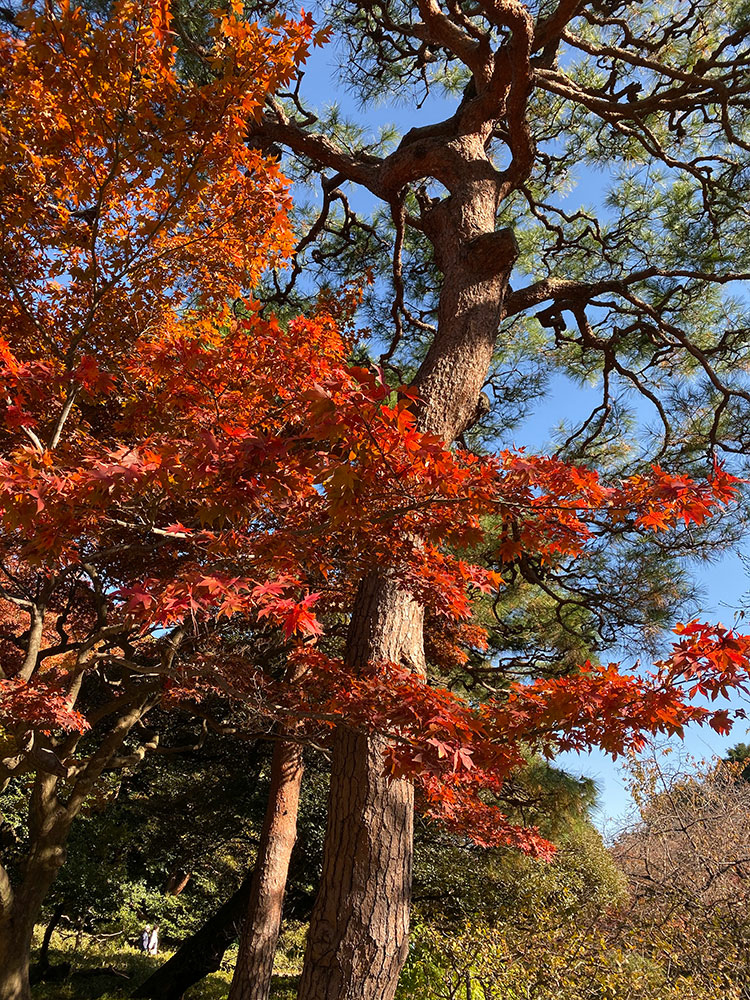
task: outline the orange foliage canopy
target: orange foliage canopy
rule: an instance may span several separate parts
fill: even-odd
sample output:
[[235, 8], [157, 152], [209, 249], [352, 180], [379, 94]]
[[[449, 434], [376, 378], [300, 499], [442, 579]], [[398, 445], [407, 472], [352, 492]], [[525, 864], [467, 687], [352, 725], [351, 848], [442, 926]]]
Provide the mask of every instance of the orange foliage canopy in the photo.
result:
[[[685, 627], [672, 655], [651, 674], [622, 675], [615, 666], [583, 665], [575, 676], [515, 686], [483, 705], [472, 704], [389, 663], [353, 675], [343, 661], [312, 648], [314, 640], [339, 636], [362, 576], [382, 564], [438, 618], [465, 626], [453, 633], [481, 648], [483, 631], [469, 624], [475, 595], [502, 587], [504, 567], [525, 554], [550, 563], [585, 557], [594, 521], [643, 532], [703, 521], [735, 496], [737, 482], [720, 468], [704, 483], [658, 470], [608, 486], [591, 470], [520, 452], [482, 459], [416, 431], [413, 389], [389, 387], [378, 370], [351, 366], [347, 327], [324, 309], [283, 326], [252, 304], [226, 306], [289, 248], [287, 189], [275, 165], [245, 143], [243, 124], [290, 75], [314, 38], [312, 23], [279, 22], [267, 30], [230, 16], [217, 19], [210, 84], [185, 83], [177, 77], [168, 9], [141, 1], [117, 4], [110, 19], [93, 23], [64, 3], [40, 18], [25, 14], [23, 39], [4, 38], [0, 120], [0, 378], [7, 388], [0, 406], [0, 608], [6, 659], [0, 678], [0, 723], [15, 733], [86, 725], [74, 706], [84, 673], [101, 669], [160, 674], [170, 700], [194, 700], [207, 690], [223, 690], [269, 717], [280, 711], [328, 728], [342, 721], [390, 735], [389, 768], [419, 784], [426, 810], [484, 843], [510, 842], [544, 855], [550, 847], [532, 832], [515, 829], [487, 799], [523, 761], [523, 747], [546, 753], [598, 744], [615, 753], [640, 744], [646, 732], [678, 732], [689, 720], [728, 726], [729, 715], [692, 706], [689, 697], [745, 684], [749, 639], [694, 624]], [[272, 680], [262, 650], [293, 658], [305, 669], [293, 686]], [[459, 555], [482, 544], [481, 565]]]
[[163, 309], [186, 306], [225, 309], [229, 299], [255, 283], [263, 269], [290, 249], [287, 186], [275, 163], [245, 141], [246, 121], [261, 110], [268, 94], [289, 81], [313, 38], [312, 24], [280, 21], [271, 30], [240, 20], [241, 8], [217, 20], [206, 58], [213, 78], [203, 85], [178, 78], [166, 4], [119, 1], [107, 19], [96, 18], [62, 0], [37, 16], [29, 6], [18, 19], [24, 29], [20, 40], [6, 34], [0, 38], [2, 109], [0, 113], [0, 329], [22, 357], [44, 355], [50, 377], [75, 383], [95, 380], [95, 370], [118, 356], [136, 336], [159, 324]]

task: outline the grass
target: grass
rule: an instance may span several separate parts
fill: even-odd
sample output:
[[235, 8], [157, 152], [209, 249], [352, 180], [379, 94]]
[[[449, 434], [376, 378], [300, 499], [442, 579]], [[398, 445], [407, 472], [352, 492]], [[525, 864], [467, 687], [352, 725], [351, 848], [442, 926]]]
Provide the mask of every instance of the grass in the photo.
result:
[[[32, 991], [34, 1000], [124, 1000], [157, 968], [171, 957], [172, 952], [166, 951], [156, 956], [148, 956], [124, 942], [99, 942], [84, 935], [80, 949], [74, 949], [72, 939], [54, 933], [49, 952], [51, 966], [67, 963], [71, 963], [71, 974], [61, 981], [37, 984]], [[231, 980], [236, 952], [234, 947], [227, 954], [220, 970], [206, 978], [186, 992], [184, 1000], [226, 1000]], [[272, 1000], [294, 1000], [299, 970], [294, 964], [297, 949], [292, 945], [290, 955], [288, 949], [281, 948], [271, 995]], [[98, 969], [109, 966], [128, 977], [121, 978], [110, 973], [77, 977], [75, 972]], [[32, 954], [32, 961], [36, 961], [37, 951]]]

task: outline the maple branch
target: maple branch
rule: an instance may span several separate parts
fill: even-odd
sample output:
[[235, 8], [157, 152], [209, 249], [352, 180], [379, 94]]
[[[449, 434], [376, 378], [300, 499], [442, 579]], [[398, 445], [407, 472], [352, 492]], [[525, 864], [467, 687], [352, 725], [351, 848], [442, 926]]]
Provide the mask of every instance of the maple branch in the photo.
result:
[[132, 752], [121, 756], [113, 756], [104, 767], [105, 772], [121, 770], [127, 767], [133, 767], [142, 762], [149, 751], [156, 751], [161, 749], [162, 753], [177, 753], [197, 750], [201, 748], [204, 742], [204, 737], [195, 744], [191, 744], [183, 747], [159, 748], [160, 733], [155, 733]]
[[[36, 433], [32, 429], [32, 428], [24, 424], [20, 424], [20, 429], [31, 441], [39, 452], [41, 454], [43, 454], [45, 449]], [[7, 395], [6, 400], [8, 406], [13, 406], [13, 401], [11, 397]]]
[[71, 385], [69, 388], [65, 401], [51, 436], [49, 444], [49, 450], [54, 450], [58, 445], [66, 422], [71, 412], [78, 394], [79, 387]]
[[127, 736], [131, 728], [152, 708], [160, 702], [161, 692], [145, 697], [117, 719], [112, 729], [95, 754], [84, 764], [65, 804], [65, 814], [71, 821], [77, 814], [96, 782]]
[[36, 668], [42, 643], [45, 613], [45, 604], [34, 604], [29, 608], [30, 618], [30, 623], [24, 660], [18, 672], [18, 676], [26, 682], [30, 679]]

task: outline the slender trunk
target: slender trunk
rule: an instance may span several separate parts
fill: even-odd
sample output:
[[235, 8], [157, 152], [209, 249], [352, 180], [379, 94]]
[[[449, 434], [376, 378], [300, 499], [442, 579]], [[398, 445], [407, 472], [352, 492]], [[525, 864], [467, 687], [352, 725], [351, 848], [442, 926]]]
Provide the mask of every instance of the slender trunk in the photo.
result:
[[36, 967], [35, 974], [42, 978], [49, 968], [49, 948], [52, 935], [61, 920], [65, 907], [65, 903], [58, 903], [55, 907], [52, 915], [46, 927]]
[[280, 740], [275, 746], [272, 764], [271, 784], [247, 913], [241, 930], [239, 952], [228, 1000], [267, 1000], [270, 993], [273, 965], [280, 927], [291, 853], [296, 839], [298, 807], [303, 770], [302, 752], [298, 744]]
[[[298, 1000], [392, 1000], [407, 952], [411, 885], [413, 791], [409, 783], [385, 779], [379, 740], [340, 732], [335, 746], [321, 887], [314, 907]], [[492, 357], [517, 244], [509, 231], [494, 231], [499, 192], [498, 175], [486, 159], [482, 137], [468, 136], [465, 140], [466, 172], [461, 184], [423, 218], [425, 231], [434, 245], [436, 262], [445, 276], [439, 302], [438, 331], [415, 380], [420, 396], [419, 427], [449, 443], [471, 424]], [[356, 670], [369, 660], [394, 662], [424, 670], [422, 607], [398, 586], [396, 568], [380, 570], [362, 584], [353, 610], [347, 654], [348, 665]]]
[[173, 873], [168, 879], [164, 889], [165, 894], [172, 895], [179, 895], [185, 889], [191, 878], [193, 872], [185, 872], [180, 869]]

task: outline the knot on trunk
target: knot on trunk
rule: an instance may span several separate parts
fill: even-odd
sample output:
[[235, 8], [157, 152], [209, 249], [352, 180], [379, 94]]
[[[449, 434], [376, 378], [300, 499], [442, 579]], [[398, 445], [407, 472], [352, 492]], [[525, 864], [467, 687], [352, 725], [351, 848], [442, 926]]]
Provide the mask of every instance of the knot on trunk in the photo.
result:
[[501, 275], [507, 275], [511, 271], [519, 252], [518, 244], [512, 229], [506, 228], [492, 232], [482, 234], [470, 240], [465, 246], [464, 251], [465, 261], [477, 281], [485, 281]]
[[456, 434], [456, 439], [466, 447], [466, 443], [463, 439], [463, 435], [491, 412], [491, 401], [486, 392], [480, 391], [475, 408], [470, 414], [461, 428], [460, 432]]

